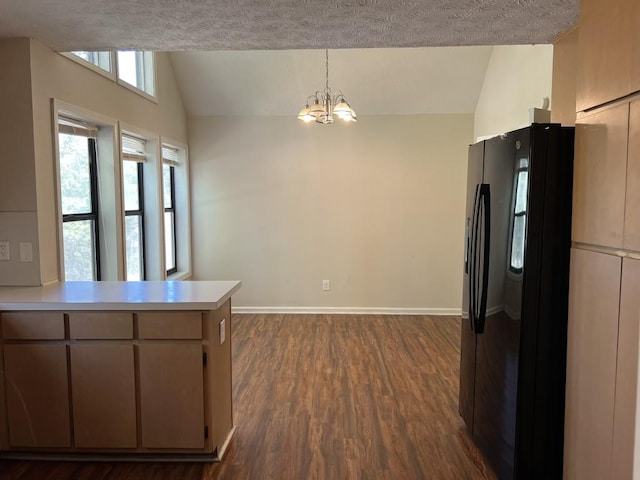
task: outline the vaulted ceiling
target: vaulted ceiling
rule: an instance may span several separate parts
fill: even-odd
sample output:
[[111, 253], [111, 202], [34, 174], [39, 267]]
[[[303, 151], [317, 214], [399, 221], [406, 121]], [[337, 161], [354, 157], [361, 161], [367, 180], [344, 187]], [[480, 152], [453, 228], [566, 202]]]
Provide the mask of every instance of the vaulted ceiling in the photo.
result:
[[[329, 50], [329, 85], [334, 91], [341, 90], [359, 115], [382, 114], [468, 113], [474, 112], [483, 82], [492, 47], [444, 47], [440, 48], [364, 49]], [[303, 106], [308, 96], [325, 88], [325, 52], [321, 50], [289, 50], [285, 51], [263, 51], [173, 52], [171, 57], [186, 109], [192, 115], [295, 115]]]

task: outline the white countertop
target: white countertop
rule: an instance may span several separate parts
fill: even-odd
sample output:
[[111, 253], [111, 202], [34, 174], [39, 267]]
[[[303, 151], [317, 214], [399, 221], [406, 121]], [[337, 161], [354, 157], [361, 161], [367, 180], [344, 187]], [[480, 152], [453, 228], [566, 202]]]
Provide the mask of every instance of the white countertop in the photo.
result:
[[119, 282], [100, 281], [102, 282], [63, 282], [37, 287], [0, 287], [0, 311], [19, 310], [215, 310], [224, 304], [241, 286], [241, 281], [165, 281]]

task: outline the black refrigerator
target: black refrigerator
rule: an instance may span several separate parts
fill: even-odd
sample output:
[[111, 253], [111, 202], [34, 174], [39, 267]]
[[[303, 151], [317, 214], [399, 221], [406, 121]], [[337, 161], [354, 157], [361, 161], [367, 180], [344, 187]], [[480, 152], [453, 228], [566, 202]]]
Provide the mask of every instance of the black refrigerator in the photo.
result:
[[471, 145], [469, 151], [466, 215], [459, 410], [471, 436], [500, 479], [562, 479], [566, 351], [574, 129], [554, 124], [533, 124], [528, 127]]

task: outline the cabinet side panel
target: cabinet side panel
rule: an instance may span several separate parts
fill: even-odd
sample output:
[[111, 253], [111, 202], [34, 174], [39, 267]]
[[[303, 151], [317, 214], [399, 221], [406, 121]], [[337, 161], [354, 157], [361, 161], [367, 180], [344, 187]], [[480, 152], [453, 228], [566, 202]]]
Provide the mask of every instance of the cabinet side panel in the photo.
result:
[[[213, 426], [213, 437], [214, 445], [220, 448], [224, 443], [233, 426], [232, 401], [232, 381], [231, 348], [232, 326], [230, 306], [230, 300], [213, 313], [212, 350], [213, 358], [210, 366], [213, 370], [212, 374], [213, 380], [212, 384]], [[220, 324], [224, 320], [225, 330], [225, 337], [224, 342], [220, 344]]]
[[564, 478], [571, 480], [597, 480], [611, 478], [611, 462], [614, 410], [621, 262], [619, 257], [573, 248], [571, 259], [570, 296], [569, 301], [565, 435]]
[[9, 442], [12, 447], [70, 447], [70, 426], [66, 346], [59, 344], [4, 345], [5, 379], [7, 391], [7, 405], [9, 429]]

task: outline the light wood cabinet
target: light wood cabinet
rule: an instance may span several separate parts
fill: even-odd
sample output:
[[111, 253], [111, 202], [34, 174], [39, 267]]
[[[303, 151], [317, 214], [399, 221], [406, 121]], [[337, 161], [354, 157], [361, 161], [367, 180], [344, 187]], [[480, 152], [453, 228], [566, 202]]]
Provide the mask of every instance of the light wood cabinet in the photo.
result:
[[611, 457], [612, 451], [618, 333], [618, 316], [620, 295], [621, 257], [577, 249], [572, 249], [571, 266], [567, 358], [567, 392], [565, 412], [565, 439], [564, 478], [568, 480], [599, 480], [611, 477]]
[[632, 92], [632, 64], [631, 60], [632, 50], [632, 40], [636, 35], [634, 28], [635, 0], [619, 0], [612, 2], [597, 0], [582, 0], [579, 29], [576, 111], [582, 111], [622, 97]]
[[637, 478], [639, 471], [634, 472], [634, 454], [638, 447], [636, 436], [638, 409], [638, 361], [640, 334], [640, 260], [624, 258], [622, 266], [617, 363], [615, 394], [615, 407], [612, 456], [612, 472], [609, 478], [616, 479], [626, 479]]
[[623, 247], [624, 214], [625, 210], [625, 191], [627, 160], [627, 145], [629, 118], [629, 104], [622, 104], [580, 118], [576, 123], [573, 199], [572, 232], [572, 240], [576, 242], [618, 248]]
[[640, 99], [630, 103], [628, 155], [626, 178], [626, 195], [625, 212], [624, 235], [624, 248], [629, 250], [640, 251]]
[[632, 23], [631, 52], [631, 91], [634, 92], [640, 91], [640, 35], [637, 33], [640, 32], [640, 6], [637, 1], [634, 4]]
[[75, 441], [75, 446], [79, 448], [136, 448], [137, 441], [134, 348], [132, 344], [96, 343], [85, 343], [70, 345], [72, 397], [73, 401], [73, 422]]
[[4, 344], [3, 351], [4, 357], [6, 398], [9, 436], [9, 444], [13, 447], [67, 447], [71, 446], [66, 346], [62, 344], [31, 344]]
[[0, 456], [33, 448], [36, 455], [56, 453], [66, 455], [90, 454], [94, 458], [106, 453], [143, 454], [151, 459], [170, 456], [176, 461], [186, 454], [213, 460], [222, 456], [233, 431], [231, 365], [231, 309], [229, 300], [214, 311], [154, 311], [132, 312], [113, 311], [63, 312], [0, 312], [3, 336], [0, 340]]
[[204, 448], [205, 434], [203, 376], [203, 350], [201, 344], [171, 344], [139, 344], [139, 356], [140, 406], [142, 445], [145, 448], [173, 448], [196, 449]]

